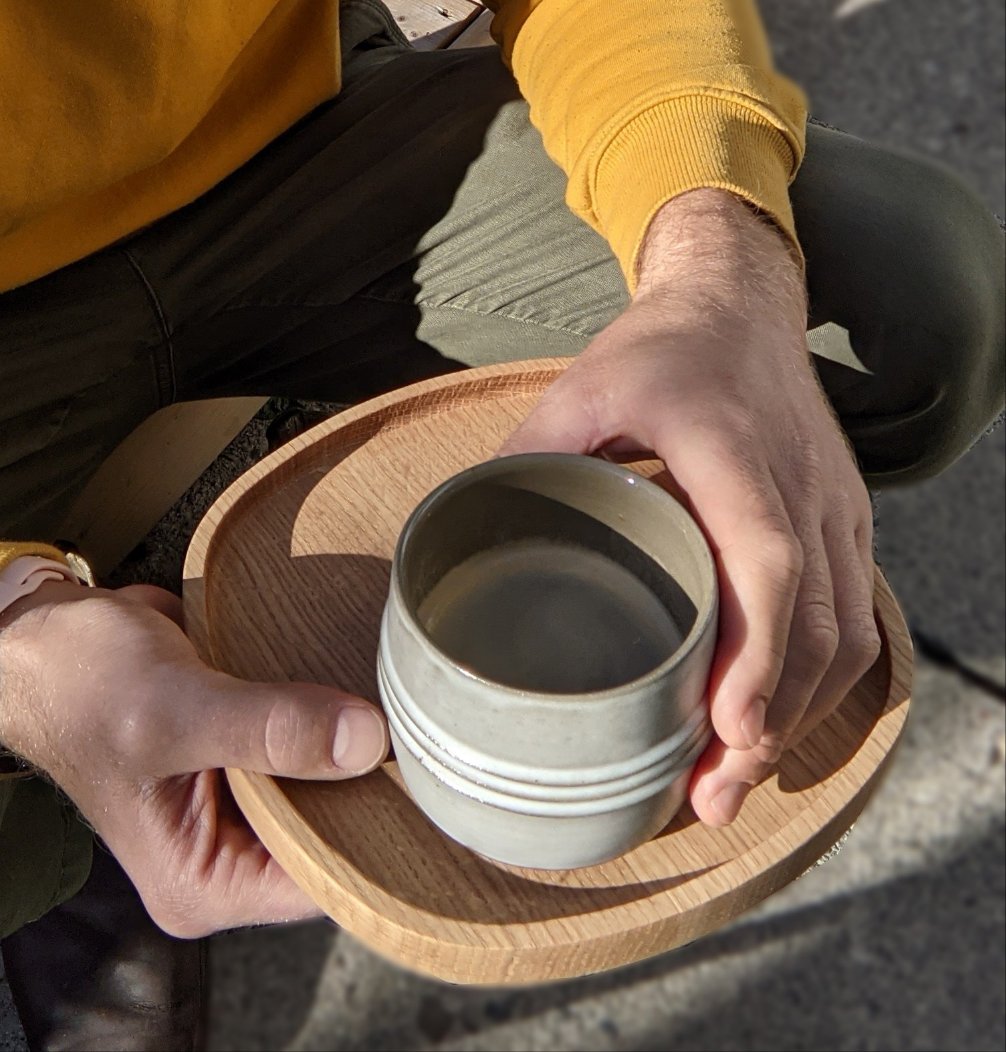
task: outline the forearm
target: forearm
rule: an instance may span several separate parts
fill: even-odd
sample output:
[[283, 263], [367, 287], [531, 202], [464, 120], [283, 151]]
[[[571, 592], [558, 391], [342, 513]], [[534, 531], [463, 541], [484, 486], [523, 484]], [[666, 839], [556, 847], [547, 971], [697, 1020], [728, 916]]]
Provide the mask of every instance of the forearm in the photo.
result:
[[766, 39], [753, 0], [708, 0], [685, 3], [640, 0], [490, 0], [498, 13], [493, 26], [551, 155], [569, 176], [568, 204], [608, 239], [632, 287], [642, 238], [655, 214], [668, 200], [695, 188], [710, 187], [730, 191], [772, 219], [796, 243], [787, 189], [802, 157], [806, 110], [802, 93], [773, 69]]
[[704, 314], [706, 326], [727, 315], [743, 312], [753, 328], [762, 320], [769, 325], [777, 325], [782, 321], [801, 330], [806, 321], [806, 292], [800, 257], [775, 225], [758, 215], [743, 200], [725, 191], [704, 189], [683, 194], [661, 207], [648, 228], [639, 254], [637, 301], [648, 297], [678, 301], [678, 310]]

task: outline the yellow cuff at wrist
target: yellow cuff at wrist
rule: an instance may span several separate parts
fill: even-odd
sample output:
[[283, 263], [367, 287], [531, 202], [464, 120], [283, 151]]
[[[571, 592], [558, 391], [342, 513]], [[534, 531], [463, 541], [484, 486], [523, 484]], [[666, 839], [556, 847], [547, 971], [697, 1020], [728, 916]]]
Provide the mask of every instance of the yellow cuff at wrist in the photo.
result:
[[638, 255], [651, 219], [665, 203], [690, 189], [709, 188], [731, 192], [774, 221], [801, 258], [787, 187], [794, 170], [794, 149], [783, 132], [745, 102], [706, 93], [666, 100], [635, 117], [610, 143], [598, 163], [592, 195], [599, 228], [603, 230], [623, 268], [630, 290], [635, 289]]
[[30, 542], [0, 540], [0, 570], [2, 570], [16, 559], [25, 556], [35, 556], [54, 560], [70, 566], [70, 562], [64, 552], [55, 546], [41, 542], [28, 541]]

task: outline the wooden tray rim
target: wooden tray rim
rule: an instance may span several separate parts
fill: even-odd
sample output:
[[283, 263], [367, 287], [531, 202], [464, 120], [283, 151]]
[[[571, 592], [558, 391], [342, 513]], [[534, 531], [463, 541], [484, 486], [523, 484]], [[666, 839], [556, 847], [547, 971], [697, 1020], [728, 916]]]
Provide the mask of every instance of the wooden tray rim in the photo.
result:
[[[799, 875], [827, 850], [855, 820], [888, 764], [908, 714], [913, 656], [907, 627], [887, 582], [878, 570], [876, 596], [889, 671], [884, 705], [871, 731], [856, 750], [883, 747], [874, 741], [882, 728], [892, 744], [865, 782], [855, 784], [844, 769], [836, 770], [822, 785], [821, 793], [759, 844], [720, 863], [721, 877], [742, 878], [726, 892], [686, 911], [693, 921], [685, 938], [668, 942], [669, 930], [682, 915], [672, 895], [660, 891], [645, 901], [662, 906], [660, 920], [645, 919], [636, 952], [617, 963], [637, 960], [711, 930], [728, 905], [756, 881], [758, 902]], [[518, 944], [502, 937], [513, 928], [529, 935], [549, 921], [488, 923], [430, 914], [437, 935], [425, 924], [406, 926], [360, 896], [361, 878], [340, 857], [340, 880], [326, 863], [332, 852], [285, 793], [280, 780], [252, 772], [227, 770], [228, 781], [243, 811], [254, 801], [263, 809], [252, 826], [268, 848], [296, 879], [308, 865], [317, 877], [345, 898], [336, 920], [382, 955], [438, 978], [461, 982], [471, 969], [472, 954], [479, 958], [479, 971], [487, 972], [485, 955], [496, 956], [495, 981], [506, 983], [515, 971], [514, 955], [536, 953], [533, 937]], [[278, 487], [297, 476], [336, 440], [344, 457], [358, 446], [342, 449], [346, 433], [357, 429], [363, 441], [383, 430], [407, 425], [415, 416], [440, 412], [436, 397], [444, 393], [443, 409], [488, 397], [487, 381], [505, 381], [504, 394], [523, 387], [539, 393], [567, 366], [568, 359], [539, 359], [452, 373], [393, 391], [347, 410], [313, 427], [254, 465], [221, 494], [196, 529], [184, 563], [186, 628], [201, 653], [216, 658], [209, 628], [204, 575], [217, 546], [225, 542], [229, 527], [263, 483]], [[556, 967], [551, 953], [567, 944], [552, 937], [547, 947], [551, 962], [546, 979], [584, 973], [580, 970]], [[835, 802], [831, 816], [820, 828], [809, 821], [808, 811], [826, 800]], [[374, 899], [400, 913], [403, 905], [386, 890], [366, 884]], [[745, 873], [744, 860], [763, 856], [757, 872]], [[598, 934], [595, 944], [624, 938], [623, 932]], [[582, 947], [583, 935], [569, 931], [570, 942]], [[408, 909], [417, 922], [427, 919], [419, 908]], [[631, 902], [610, 907], [611, 912], [634, 908]], [[291, 824], [299, 832], [299, 845], [288, 835]], [[519, 981], [529, 981], [524, 969]]]

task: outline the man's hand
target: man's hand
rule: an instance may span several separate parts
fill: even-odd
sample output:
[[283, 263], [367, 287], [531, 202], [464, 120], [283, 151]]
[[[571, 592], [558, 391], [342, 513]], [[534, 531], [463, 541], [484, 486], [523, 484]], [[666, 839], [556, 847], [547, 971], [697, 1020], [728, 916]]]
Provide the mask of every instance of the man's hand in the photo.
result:
[[182, 606], [175, 596], [154, 587], [134, 586], [115, 591], [84, 589], [66, 582], [50, 582], [0, 616], [0, 740], [45, 772], [70, 796], [129, 873], [154, 920], [170, 933], [190, 938], [228, 927], [313, 916], [318, 912], [261, 845], [236, 809], [217, 769], [227, 765], [276, 775], [338, 780], [373, 769], [385, 756], [389, 740], [383, 717], [374, 706], [328, 687], [304, 683], [250, 684], [204, 666], [180, 627]]
[[665, 206], [651, 225], [641, 258], [639, 289], [630, 308], [595, 339], [552, 387], [501, 452], [559, 451], [579, 453], [653, 451], [663, 460], [708, 539], [717, 562], [721, 603], [719, 638], [710, 681], [711, 716], [716, 737], [700, 761], [691, 785], [692, 806], [703, 821], [717, 826], [733, 821], [751, 787], [766, 775], [784, 750], [826, 716], [877, 658], [880, 643], [873, 613], [872, 515], [868, 494], [810, 363], [805, 337], [806, 305], [802, 274], [780, 235], [725, 191], [702, 190], [686, 194]]

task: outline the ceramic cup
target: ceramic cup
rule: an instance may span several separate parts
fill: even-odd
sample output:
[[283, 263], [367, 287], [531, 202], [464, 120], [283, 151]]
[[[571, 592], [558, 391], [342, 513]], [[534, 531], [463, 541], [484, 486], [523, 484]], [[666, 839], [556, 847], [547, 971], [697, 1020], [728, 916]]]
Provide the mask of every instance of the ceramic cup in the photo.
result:
[[685, 797], [690, 771], [711, 736], [705, 694], [717, 625], [717, 589], [713, 559], [702, 534], [683, 507], [663, 489], [618, 465], [592, 458], [560, 454], [528, 454], [485, 462], [450, 479], [425, 498], [406, 523], [396, 548], [377, 661], [380, 690], [402, 776], [418, 806], [448, 835], [484, 856], [514, 865], [551, 869], [574, 868], [616, 857], [658, 833], [676, 813]]

